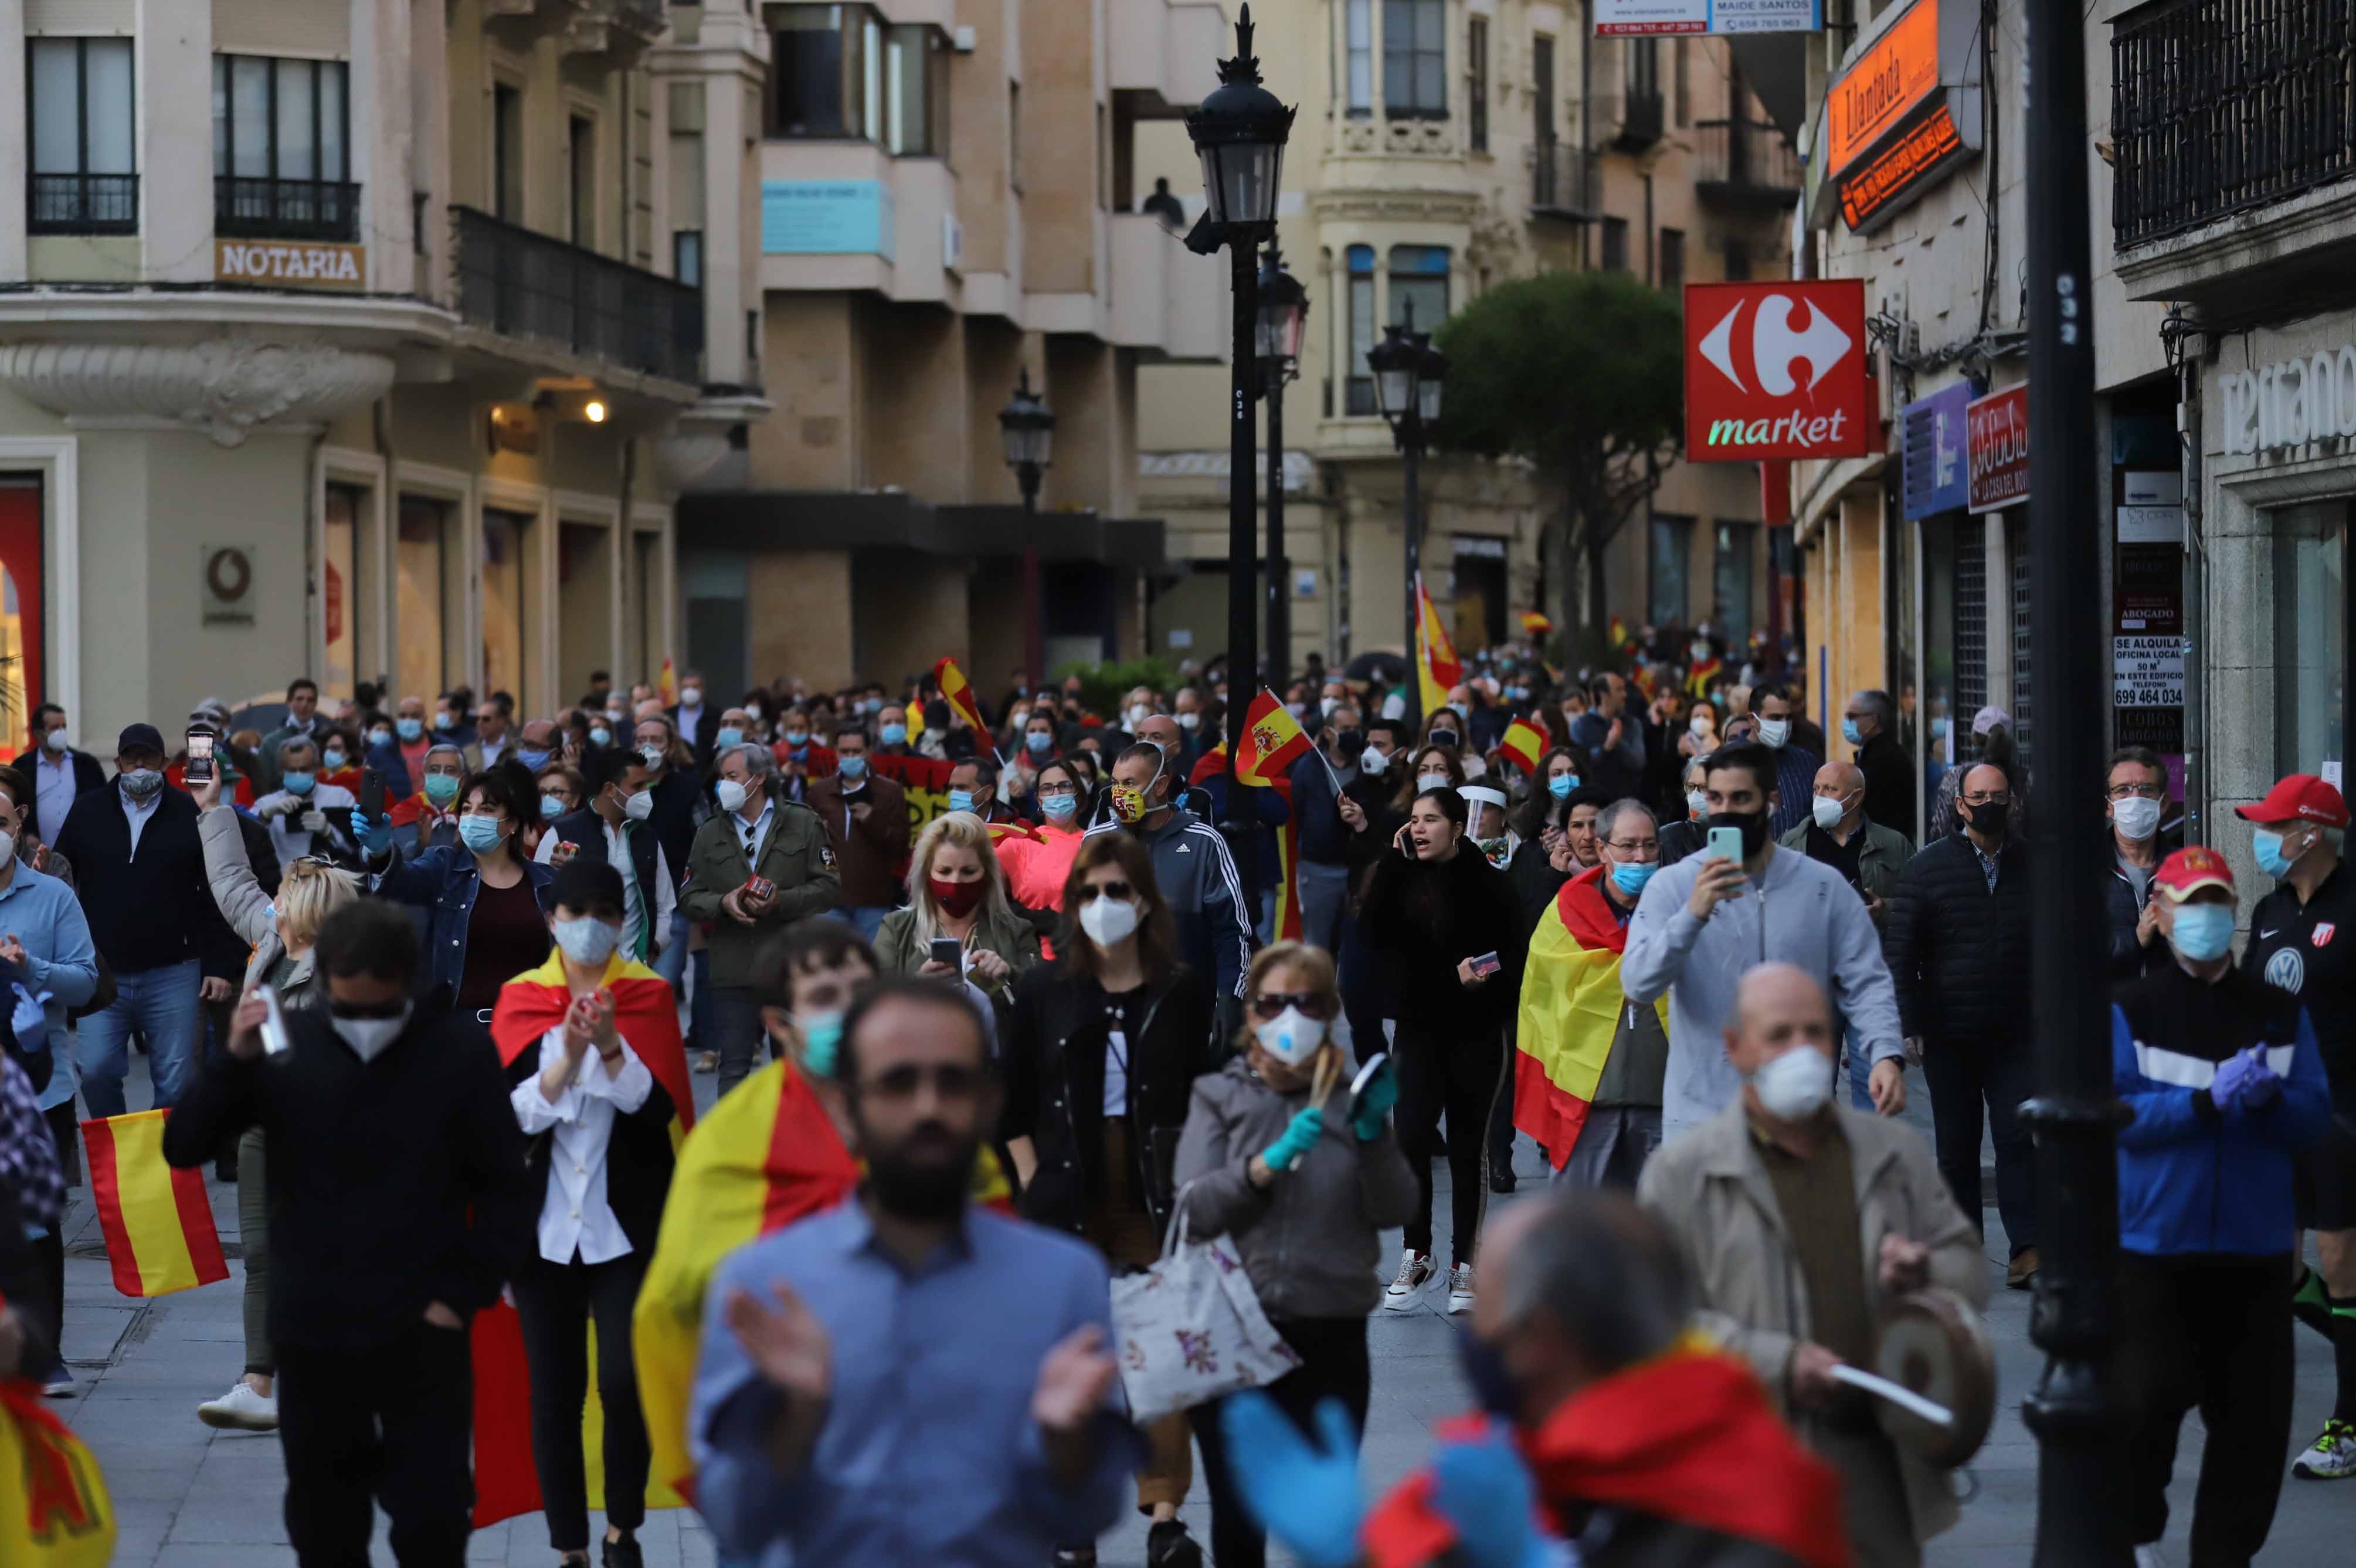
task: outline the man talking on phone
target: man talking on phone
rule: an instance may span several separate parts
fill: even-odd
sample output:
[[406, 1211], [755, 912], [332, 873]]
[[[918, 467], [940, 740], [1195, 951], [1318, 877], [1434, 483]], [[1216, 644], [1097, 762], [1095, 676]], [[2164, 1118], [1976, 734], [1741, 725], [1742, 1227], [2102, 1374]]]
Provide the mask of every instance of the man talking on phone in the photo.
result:
[[1657, 873], [1644, 887], [1630, 926], [1622, 968], [1622, 991], [1632, 1003], [1648, 1003], [1670, 994], [1669, 1054], [1663, 1092], [1664, 1144], [1714, 1116], [1732, 1102], [1743, 1081], [1721, 1048], [1741, 976], [1762, 962], [1792, 963], [1820, 984], [1872, 1065], [1868, 1087], [1876, 1111], [1893, 1116], [1904, 1108], [1903, 1050], [1894, 984], [1864, 901], [1833, 867], [1777, 847], [1767, 831], [1778, 794], [1776, 754], [1765, 746], [1740, 743], [1711, 755], [1705, 777], [1708, 834], [1702, 851]]

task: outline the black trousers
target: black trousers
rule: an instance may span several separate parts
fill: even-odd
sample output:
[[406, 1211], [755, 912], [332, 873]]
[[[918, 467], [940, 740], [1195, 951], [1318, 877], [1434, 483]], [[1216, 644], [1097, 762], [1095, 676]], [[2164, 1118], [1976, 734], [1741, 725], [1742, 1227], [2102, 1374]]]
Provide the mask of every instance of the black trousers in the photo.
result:
[[1394, 1046], [1399, 1089], [1396, 1121], [1402, 1150], [1416, 1175], [1419, 1204], [1405, 1228], [1406, 1247], [1420, 1254], [1431, 1251], [1433, 1188], [1430, 1169], [1440, 1116], [1446, 1113], [1451, 1191], [1453, 1261], [1472, 1261], [1485, 1198], [1485, 1149], [1493, 1108], [1502, 1088], [1505, 1062], [1502, 1035], [1449, 1033], [1401, 1018], [1395, 1026]]
[[[1363, 1439], [1370, 1394], [1371, 1375], [1365, 1317], [1298, 1319], [1272, 1323], [1302, 1359], [1303, 1366], [1268, 1387], [1266, 1391], [1305, 1434], [1319, 1437], [1312, 1414], [1321, 1401], [1336, 1398], [1348, 1409], [1354, 1429]], [[1266, 1533], [1247, 1511], [1232, 1477], [1219, 1422], [1224, 1401], [1216, 1401], [1188, 1412], [1201, 1452], [1212, 1508], [1211, 1557], [1215, 1568], [1265, 1568]]]
[[380, 1502], [391, 1519], [390, 1545], [400, 1568], [464, 1568], [474, 1497], [470, 1454], [473, 1393], [468, 1334], [421, 1322], [392, 1341], [357, 1350], [333, 1350], [286, 1342], [276, 1345], [281, 1444], [287, 1475], [284, 1521], [302, 1568], [369, 1568], [374, 1502]]
[[[64, 1259], [61, 1229], [52, 1227], [48, 1234], [30, 1242], [36, 1264], [36, 1283], [42, 1298], [35, 1305], [45, 1316], [53, 1341], [59, 1346], [55, 1368], [24, 1368], [27, 1376], [44, 1378], [64, 1368], [62, 1336], [64, 1304]], [[70, 1101], [42, 1113], [57, 1151], [60, 1169], [71, 1176], [74, 1171], [74, 1149], [79, 1129], [73, 1102]]]
[[602, 1408], [605, 1512], [608, 1523], [628, 1532], [642, 1526], [651, 1450], [636, 1387], [630, 1314], [644, 1275], [644, 1260], [635, 1251], [605, 1262], [553, 1264], [535, 1254], [511, 1282], [530, 1372], [532, 1447], [552, 1548], [560, 1552], [586, 1551], [589, 1545], [583, 1421], [588, 1378], [588, 1335], [594, 1321], [597, 1384]]
[[2030, 1132], [2017, 1108], [2036, 1092], [2030, 1040], [2025, 1034], [2015, 1039], [1963, 1043], [1926, 1039], [1922, 1069], [1930, 1093], [1937, 1165], [1960, 1208], [1974, 1224], [1985, 1229], [1980, 1159], [1984, 1105], [1994, 1144], [1998, 1208], [2013, 1256], [2036, 1244], [2032, 1177], [2035, 1155]]
[[2185, 1413], [2199, 1410], [2206, 1433], [2190, 1536], [2190, 1568], [2240, 1568], [2251, 1563], [2266, 1539], [2276, 1511], [2289, 1447], [2294, 1381], [2293, 1325], [2285, 1281], [2290, 1273], [2287, 1257], [2155, 1257], [2126, 1253], [2120, 1258], [2120, 1331], [2114, 1367], [2126, 1423], [2127, 1509], [2131, 1541], [2136, 1545], [2159, 1540], [2167, 1522], [2166, 1491]]

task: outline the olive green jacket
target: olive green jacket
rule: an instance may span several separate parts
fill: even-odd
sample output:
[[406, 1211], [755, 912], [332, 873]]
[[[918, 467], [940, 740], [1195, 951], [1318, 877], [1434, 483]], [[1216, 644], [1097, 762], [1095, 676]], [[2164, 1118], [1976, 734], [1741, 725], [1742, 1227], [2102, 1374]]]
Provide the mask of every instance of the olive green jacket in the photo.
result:
[[[747, 986], [755, 983], [756, 957], [766, 943], [795, 920], [832, 910], [839, 900], [839, 877], [823, 823], [808, 807], [781, 800], [760, 853], [758, 868], [748, 865], [734, 813], [715, 814], [698, 828], [690, 851], [687, 879], [679, 893], [678, 908], [691, 920], [709, 923], [710, 980], [714, 986]], [[776, 886], [774, 899], [751, 925], [744, 924], [722, 908], [723, 897], [744, 886], [756, 871]]]

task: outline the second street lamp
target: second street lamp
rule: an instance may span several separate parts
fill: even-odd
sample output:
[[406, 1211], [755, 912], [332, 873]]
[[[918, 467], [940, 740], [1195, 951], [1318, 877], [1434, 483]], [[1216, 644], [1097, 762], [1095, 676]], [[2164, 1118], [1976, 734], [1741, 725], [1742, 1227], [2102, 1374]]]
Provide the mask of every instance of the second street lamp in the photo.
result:
[[1299, 352], [1310, 304], [1305, 288], [1284, 269], [1280, 250], [1272, 242], [1258, 280], [1258, 363], [1261, 394], [1266, 405], [1266, 447], [1267, 666], [1269, 684], [1280, 693], [1288, 682], [1290, 652], [1290, 569], [1284, 530], [1285, 494], [1282, 409], [1285, 386], [1297, 375]]
[[1403, 322], [1387, 327], [1384, 339], [1365, 353], [1368, 366], [1373, 372], [1379, 404], [1402, 455], [1404, 571], [1407, 639], [1404, 656], [1413, 676], [1407, 685], [1410, 714], [1420, 722], [1419, 603], [1418, 596], [1422, 524], [1419, 471], [1431, 428], [1440, 418], [1446, 356], [1430, 346], [1429, 335], [1414, 332], [1411, 303]]
[[1018, 385], [1008, 405], [999, 413], [1003, 457], [1017, 478], [1025, 513], [1022, 557], [1022, 586], [1026, 674], [1033, 682], [1044, 682], [1044, 607], [1034, 522], [1038, 494], [1045, 469], [1050, 466], [1055, 417], [1044, 400], [1030, 391], [1026, 366], [1019, 374]]
[[1262, 85], [1252, 48], [1253, 27], [1248, 4], [1236, 25], [1236, 56], [1218, 63], [1220, 84], [1184, 122], [1203, 167], [1207, 205], [1204, 219], [1188, 240], [1189, 248], [1205, 254], [1223, 244], [1229, 251], [1234, 304], [1231, 360], [1228, 692], [1226, 713], [1228, 828], [1242, 887], [1256, 886], [1257, 811], [1248, 808], [1234, 770], [1242, 720], [1258, 688], [1255, 588], [1258, 553], [1254, 501], [1254, 433], [1250, 404], [1257, 382], [1257, 250], [1273, 232], [1283, 153], [1294, 113]]

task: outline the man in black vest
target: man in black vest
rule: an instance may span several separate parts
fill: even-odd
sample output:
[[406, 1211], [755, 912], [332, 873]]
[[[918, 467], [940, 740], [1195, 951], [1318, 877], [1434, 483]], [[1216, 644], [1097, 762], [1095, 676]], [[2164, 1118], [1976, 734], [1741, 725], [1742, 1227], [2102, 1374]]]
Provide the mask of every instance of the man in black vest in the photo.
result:
[[671, 940], [675, 896], [671, 868], [650, 818], [655, 802], [648, 764], [638, 752], [607, 748], [594, 758], [590, 802], [584, 810], [559, 818], [542, 839], [536, 859], [560, 867], [577, 855], [589, 863], [610, 865], [622, 874], [626, 896], [622, 952], [648, 963]]

